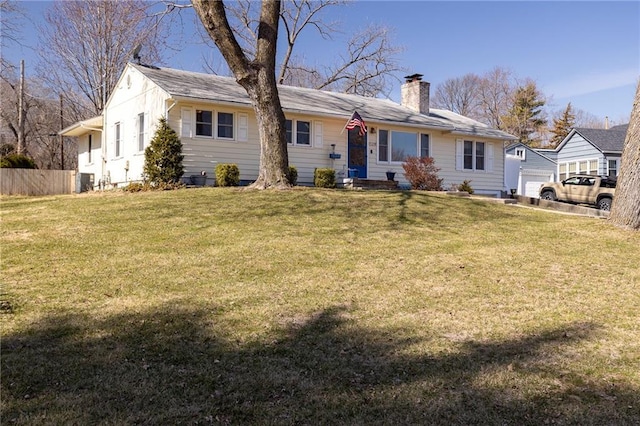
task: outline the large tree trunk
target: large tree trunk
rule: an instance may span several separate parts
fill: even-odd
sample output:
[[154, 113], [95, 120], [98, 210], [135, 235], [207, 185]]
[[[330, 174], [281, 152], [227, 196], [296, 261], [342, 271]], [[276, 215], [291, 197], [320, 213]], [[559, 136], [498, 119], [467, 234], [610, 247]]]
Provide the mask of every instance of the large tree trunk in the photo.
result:
[[637, 87], [633, 108], [622, 155], [620, 171], [610, 218], [611, 222], [620, 227], [635, 230], [640, 230], [640, 82]]
[[285, 120], [277, 89], [275, 71], [277, 34], [280, 15], [280, 1], [264, 0], [262, 4], [255, 59], [249, 61], [239, 45], [230, 27], [223, 2], [214, 0], [192, 0], [193, 5], [205, 28], [219, 49], [233, 73], [237, 82], [245, 88], [252, 102], [258, 123], [260, 138], [260, 163], [258, 179], [249, 187], [261, 189], [270, 188], [290, 188], [287, 176], [288, 168], [288, 157], [285, 133]]

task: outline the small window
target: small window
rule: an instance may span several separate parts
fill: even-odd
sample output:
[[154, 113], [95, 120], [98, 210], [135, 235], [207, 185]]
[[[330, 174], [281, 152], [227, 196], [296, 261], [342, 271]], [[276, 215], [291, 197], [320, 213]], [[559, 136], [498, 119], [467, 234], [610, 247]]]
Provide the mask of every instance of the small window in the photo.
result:
[[88, 163], [92, 163], [92, 134], [89, 134], [88, 137]]
[[232, 113], [223, 113], [221, 112], [217, 114], [218, 119], [217, 134], [217, 138], [233, 139], [234, 135], [233, 134], [233, 126], [234, 118]]
[[420, 142], [420, 156], [423, 157], [430, 157], [430, 139], [428, 134], [421, 134], [420, 137], [421, 137]]
[[483, 142], [476, 142], [476, 154], [475, 169], [478, 170], [485, 170], [485, 143]]
[[293, 125], [292, 120], [285, 120], [285, 132], [286, 140], [288, 144], [293, 144], [292, 123]]
[[310, 122], [306, 121], [296, 121], [296, 145], [310, 145], [311, 141], [310, 134]]
[[145, 126], [144, 113], [140, 113], [139, 115], [138, 113], [138, 151], [144, 151], [144, 144]]
[[205, 136], [212, 137], [213, 135], [212, 128], [213, 130], [212, 119], [213, 114], [212, 111], [200, 110], [196, 110], [196, 136]]
[[388, 130], [379, 130], [378, 135], [378, 161], [383, 162], [388, 162]]
[[598, 161], [597, 159], [595, 160], [590, 160], [589, 163], [589, 174], [593, 175], [597, 175], [598, 173]]
[[115, 157], [120, 157], [121, 153], [121, 126], [120, 122], [116, 122], [118, 123], [115, 123]]
[[464, 169], [471, 170], [473, 170], [473, 142], [471, 141], [464, 141], [464, 149], [463, 153], [464, 159]]
[[520, 159], [525, 160], [526, 150], [523, 148], [516, 148], [515, 151], [515, 155], [520, 158]]
[[618, 176], [618, 161], [614, 159], [615, 160], [608, 160], [608, 176], [614, 177]]

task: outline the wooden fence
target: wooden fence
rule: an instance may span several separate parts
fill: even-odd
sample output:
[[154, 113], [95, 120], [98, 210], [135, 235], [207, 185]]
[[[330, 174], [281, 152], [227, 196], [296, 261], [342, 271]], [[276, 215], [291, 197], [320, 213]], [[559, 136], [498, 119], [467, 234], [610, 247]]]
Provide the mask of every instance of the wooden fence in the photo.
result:
[[76, 171], [62, 170], [42, 170], [22, 169], [0, 168], [0, 194], [5, 195], [46, 195], [71, 194], [76, 192]]

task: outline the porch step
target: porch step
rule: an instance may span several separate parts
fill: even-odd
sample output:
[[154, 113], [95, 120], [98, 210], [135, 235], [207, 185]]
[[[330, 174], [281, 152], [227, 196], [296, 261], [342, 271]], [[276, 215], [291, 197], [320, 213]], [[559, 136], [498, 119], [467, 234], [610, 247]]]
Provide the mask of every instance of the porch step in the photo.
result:
[[354, 178], [344, 178], [343, 181], [343, 186], [348, 189], [375, 189], [394, 190], [398, 189], [398, 181], [380, 180], [374, 180]]

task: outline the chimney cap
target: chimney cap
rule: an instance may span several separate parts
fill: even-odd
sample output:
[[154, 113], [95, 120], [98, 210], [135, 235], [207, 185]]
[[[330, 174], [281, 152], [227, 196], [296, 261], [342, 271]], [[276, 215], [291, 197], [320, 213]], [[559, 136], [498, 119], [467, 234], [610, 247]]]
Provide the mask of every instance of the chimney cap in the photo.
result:
[[424, 75], [420, 74], [416, 73], [416, 74], [409, 75], [404, 77], [407, 83], [410, 82], [417, 81], [421, 81], [423, 76]]

